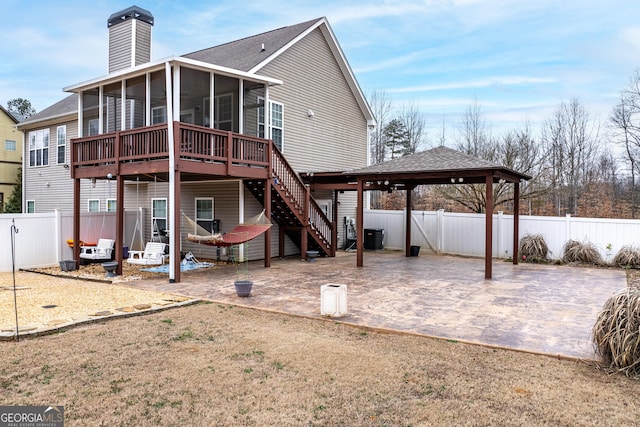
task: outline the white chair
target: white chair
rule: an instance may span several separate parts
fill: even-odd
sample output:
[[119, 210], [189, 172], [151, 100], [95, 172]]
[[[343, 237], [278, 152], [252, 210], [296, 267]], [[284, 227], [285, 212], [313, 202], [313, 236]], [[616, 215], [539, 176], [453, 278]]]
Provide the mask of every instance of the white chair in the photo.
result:
[[86, 262], [97, 261], [109, 261], [113, 259], [113, 252], [114, 248], [115, 240], [111, 239], [99, 239], [96, 246], [81, 246], [80, 253], [80, 258]]
[[163, 264], [166, 256], [165, 252], [168, 245], [166, 243], [154, 242], [148, 242], [143, 251], [137, 251], [129, 250], [129, 257], [126, 261], [131, 264], [144, 265], [158, 265]]

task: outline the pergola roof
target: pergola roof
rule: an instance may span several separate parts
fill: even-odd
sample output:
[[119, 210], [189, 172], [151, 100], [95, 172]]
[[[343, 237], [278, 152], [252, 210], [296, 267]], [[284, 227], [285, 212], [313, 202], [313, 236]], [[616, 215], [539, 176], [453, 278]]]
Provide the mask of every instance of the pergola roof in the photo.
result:
[[387, 180], [396, 185], [404, 186], [413, 186], [422, 184], [485, 183], [487, 176], [492, 176], [495, 183], [502, 179], [509, 182], [517, 182], [532, 179], [527, 175], [505, 167], [443, 146], [440, 146], [429, 150], [355, 170], [327, 172], [306, 172], [301, 175], [312, 184], [321, 185], [354, 183], [359, 180], [370, 181]]

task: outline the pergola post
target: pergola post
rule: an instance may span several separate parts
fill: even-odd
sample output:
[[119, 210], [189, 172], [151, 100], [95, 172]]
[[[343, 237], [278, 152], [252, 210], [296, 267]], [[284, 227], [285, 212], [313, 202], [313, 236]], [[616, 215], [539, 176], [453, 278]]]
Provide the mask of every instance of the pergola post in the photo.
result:
[[118, 263], [116, 270], [116, 275], [122, 275], [123, 265], [124, 261], [123, 257], [124, 237], [124, 179], [121, 175], [117, 175], [116, 180], [116, 234], [115, 238], [116, 242], [115, 254], [115, 258]]
[[73, 204], [73, 240], [74, 244], [73, 249], [73, 258], [76, 262], [79, 269], [80, 261], [79, 257], [80, 251], [80, 222], [81, 218], [80, 211], [80, 202], [81, 182], [79, 178], [74, 178], [74, 191], [73, 195], [74, 199]]
[[363, 220], [364, 208], [363, 204], [364, 182], [361, 178], [357, 182], [357, 204], [356, 227], [357, 266], [362, 268], [363, 264], [363, 252], [364, 248], [363, 241], [364, 234], [363, 229]]
[[493, 175], [486, 175], [486, 202], [485, 211], [486, 219], [485, 242], [485, 279], [491, 279], [492, 275], [492, 241], [493, 211]]
[[406, 206], [405, 229], [405, 256], [409, 257], [411, 252], [410, 248], [411, 244], [411, 235], [412, 213], [412, 194], [413, 186], [406, 186]]

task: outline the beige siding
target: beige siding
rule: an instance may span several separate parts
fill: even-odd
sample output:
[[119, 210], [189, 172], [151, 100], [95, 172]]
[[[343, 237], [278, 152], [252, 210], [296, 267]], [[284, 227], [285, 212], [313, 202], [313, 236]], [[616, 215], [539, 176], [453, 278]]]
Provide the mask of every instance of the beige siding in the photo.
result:
[[128, 20], [115, 25], [109, 28], [109, 73], [131, 66], [131, 57], [132, 53], [131, 49], [132, 37], [132, 30], [133, 20]]
[[[258, 72], [284, 80], [283, 86], [273, 87], [270, 91], [270, 99], [284, 103], [284, 154], [296, 170], [338, 170], [367, 166], [367, 123], [321, 31], [316, 29]], [[314, 116], [308, 117], [308, 110], [313, 110]]]
[[136, 50], [135, 65], [139, 65], [150, 61], [151, 57], [151, 41], [152, 27], [150, 24], [140, 21], [136, 21]]

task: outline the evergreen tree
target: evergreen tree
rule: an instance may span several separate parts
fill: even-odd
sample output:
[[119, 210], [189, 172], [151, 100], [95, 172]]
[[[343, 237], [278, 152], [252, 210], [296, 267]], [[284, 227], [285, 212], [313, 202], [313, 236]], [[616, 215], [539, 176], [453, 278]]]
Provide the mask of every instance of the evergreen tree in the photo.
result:
[[16, 183], [14, 187], [11, 195], [5, 204], [4, 209], [5, 213], [22, 213], [22, 170], [21, 166], [18, 170]]

